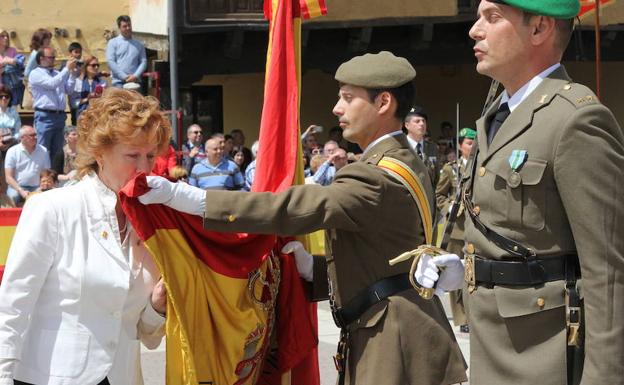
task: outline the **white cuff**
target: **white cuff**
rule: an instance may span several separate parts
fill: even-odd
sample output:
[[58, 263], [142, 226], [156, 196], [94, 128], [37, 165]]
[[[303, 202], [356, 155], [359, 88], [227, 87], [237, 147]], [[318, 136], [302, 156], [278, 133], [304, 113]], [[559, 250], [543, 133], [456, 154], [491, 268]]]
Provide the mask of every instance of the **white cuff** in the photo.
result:
[[153, 307], [150, 300], [145, 308], [141, 317], [142, 322], [147, 326], [155, 329], [161, 326], [166, 321], [166, 317], [157, 312]]

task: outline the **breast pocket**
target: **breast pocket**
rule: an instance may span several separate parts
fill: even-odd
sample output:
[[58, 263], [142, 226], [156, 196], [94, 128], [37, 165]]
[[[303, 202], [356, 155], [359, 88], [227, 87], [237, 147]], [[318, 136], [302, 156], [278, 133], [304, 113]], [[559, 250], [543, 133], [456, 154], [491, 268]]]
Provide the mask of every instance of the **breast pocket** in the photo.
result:
[[545, 225], [546, 199], [546, 187], [541, 183], [547, 166], [548, 161], [530, 157], [517, 173], [513, 171], [506, 159], [501, 159], [490, 163], [486, 168], [497, 175], [497, 178], [502, 180], [505, 184], [506, 194], [506, 208], [505, 223], [502, 224], [512, 228], [525, 229], [538, 231], [543, 229]]
[[85, 369], [89, 345], [90, 335], [86, 333], [80, 333], [69, 331], [42, 330], [39, 341], [37, 353], [37, 366], [41, 372], [53, 376], [73, 378], [79, 376]]

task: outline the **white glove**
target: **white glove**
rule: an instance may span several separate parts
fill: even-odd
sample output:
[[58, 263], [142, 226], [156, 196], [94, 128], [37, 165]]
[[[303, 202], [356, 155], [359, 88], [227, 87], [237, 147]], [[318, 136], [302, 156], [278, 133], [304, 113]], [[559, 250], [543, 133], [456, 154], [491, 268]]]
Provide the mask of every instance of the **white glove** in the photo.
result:
[[158, 176], [147, 176], [147, 183], [151, 190], [139, 197], [139, 201], [144, 205], [153, 204], [165, 204], [175, 210], [194, 215], [202, 216], [205, 211], [205, 207], [206, 191], [183, 182], [172, 183], [165, 178]]
[[435, 294], [441, 296], [447, 291], [457, 290], [463, 287], [464, 275], [464, 267], [463, 262], [456, 254], [444, 254], [433, 257], [426, 254], [421, 257], [413, 277], [423, 288], [432, 288], [437, 282]]
[[290, 241], [282, 248], [281, 253], [287, 254], [294, 253], [297, 269], [299, 273], [300, 277], [309, 282], [313, 282], [313, 268], [314, 260], [313, 256], [306, 251], [301, 242], [297, 241]]

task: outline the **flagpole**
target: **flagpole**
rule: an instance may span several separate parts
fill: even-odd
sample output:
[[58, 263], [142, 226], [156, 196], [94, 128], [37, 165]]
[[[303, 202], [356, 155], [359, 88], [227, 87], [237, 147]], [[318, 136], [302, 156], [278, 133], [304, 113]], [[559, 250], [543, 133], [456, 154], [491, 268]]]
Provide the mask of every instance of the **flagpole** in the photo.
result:
[[595, 33], [596, 67], [596, 93], [599, 99], [601, 98], [601, 50], [600, 27], [600, 0], [595, 0]]

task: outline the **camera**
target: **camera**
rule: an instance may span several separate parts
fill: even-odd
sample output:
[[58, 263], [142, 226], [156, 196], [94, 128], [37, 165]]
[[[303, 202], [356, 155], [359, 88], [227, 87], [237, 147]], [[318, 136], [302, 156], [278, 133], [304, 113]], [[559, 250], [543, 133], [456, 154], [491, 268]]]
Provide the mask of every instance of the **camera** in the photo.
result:
[[80, 66], [84, 65], [84, 61], [80, 60], [77, 60], [76, 62], [76, 66], [78, 67], [82, 67]]

